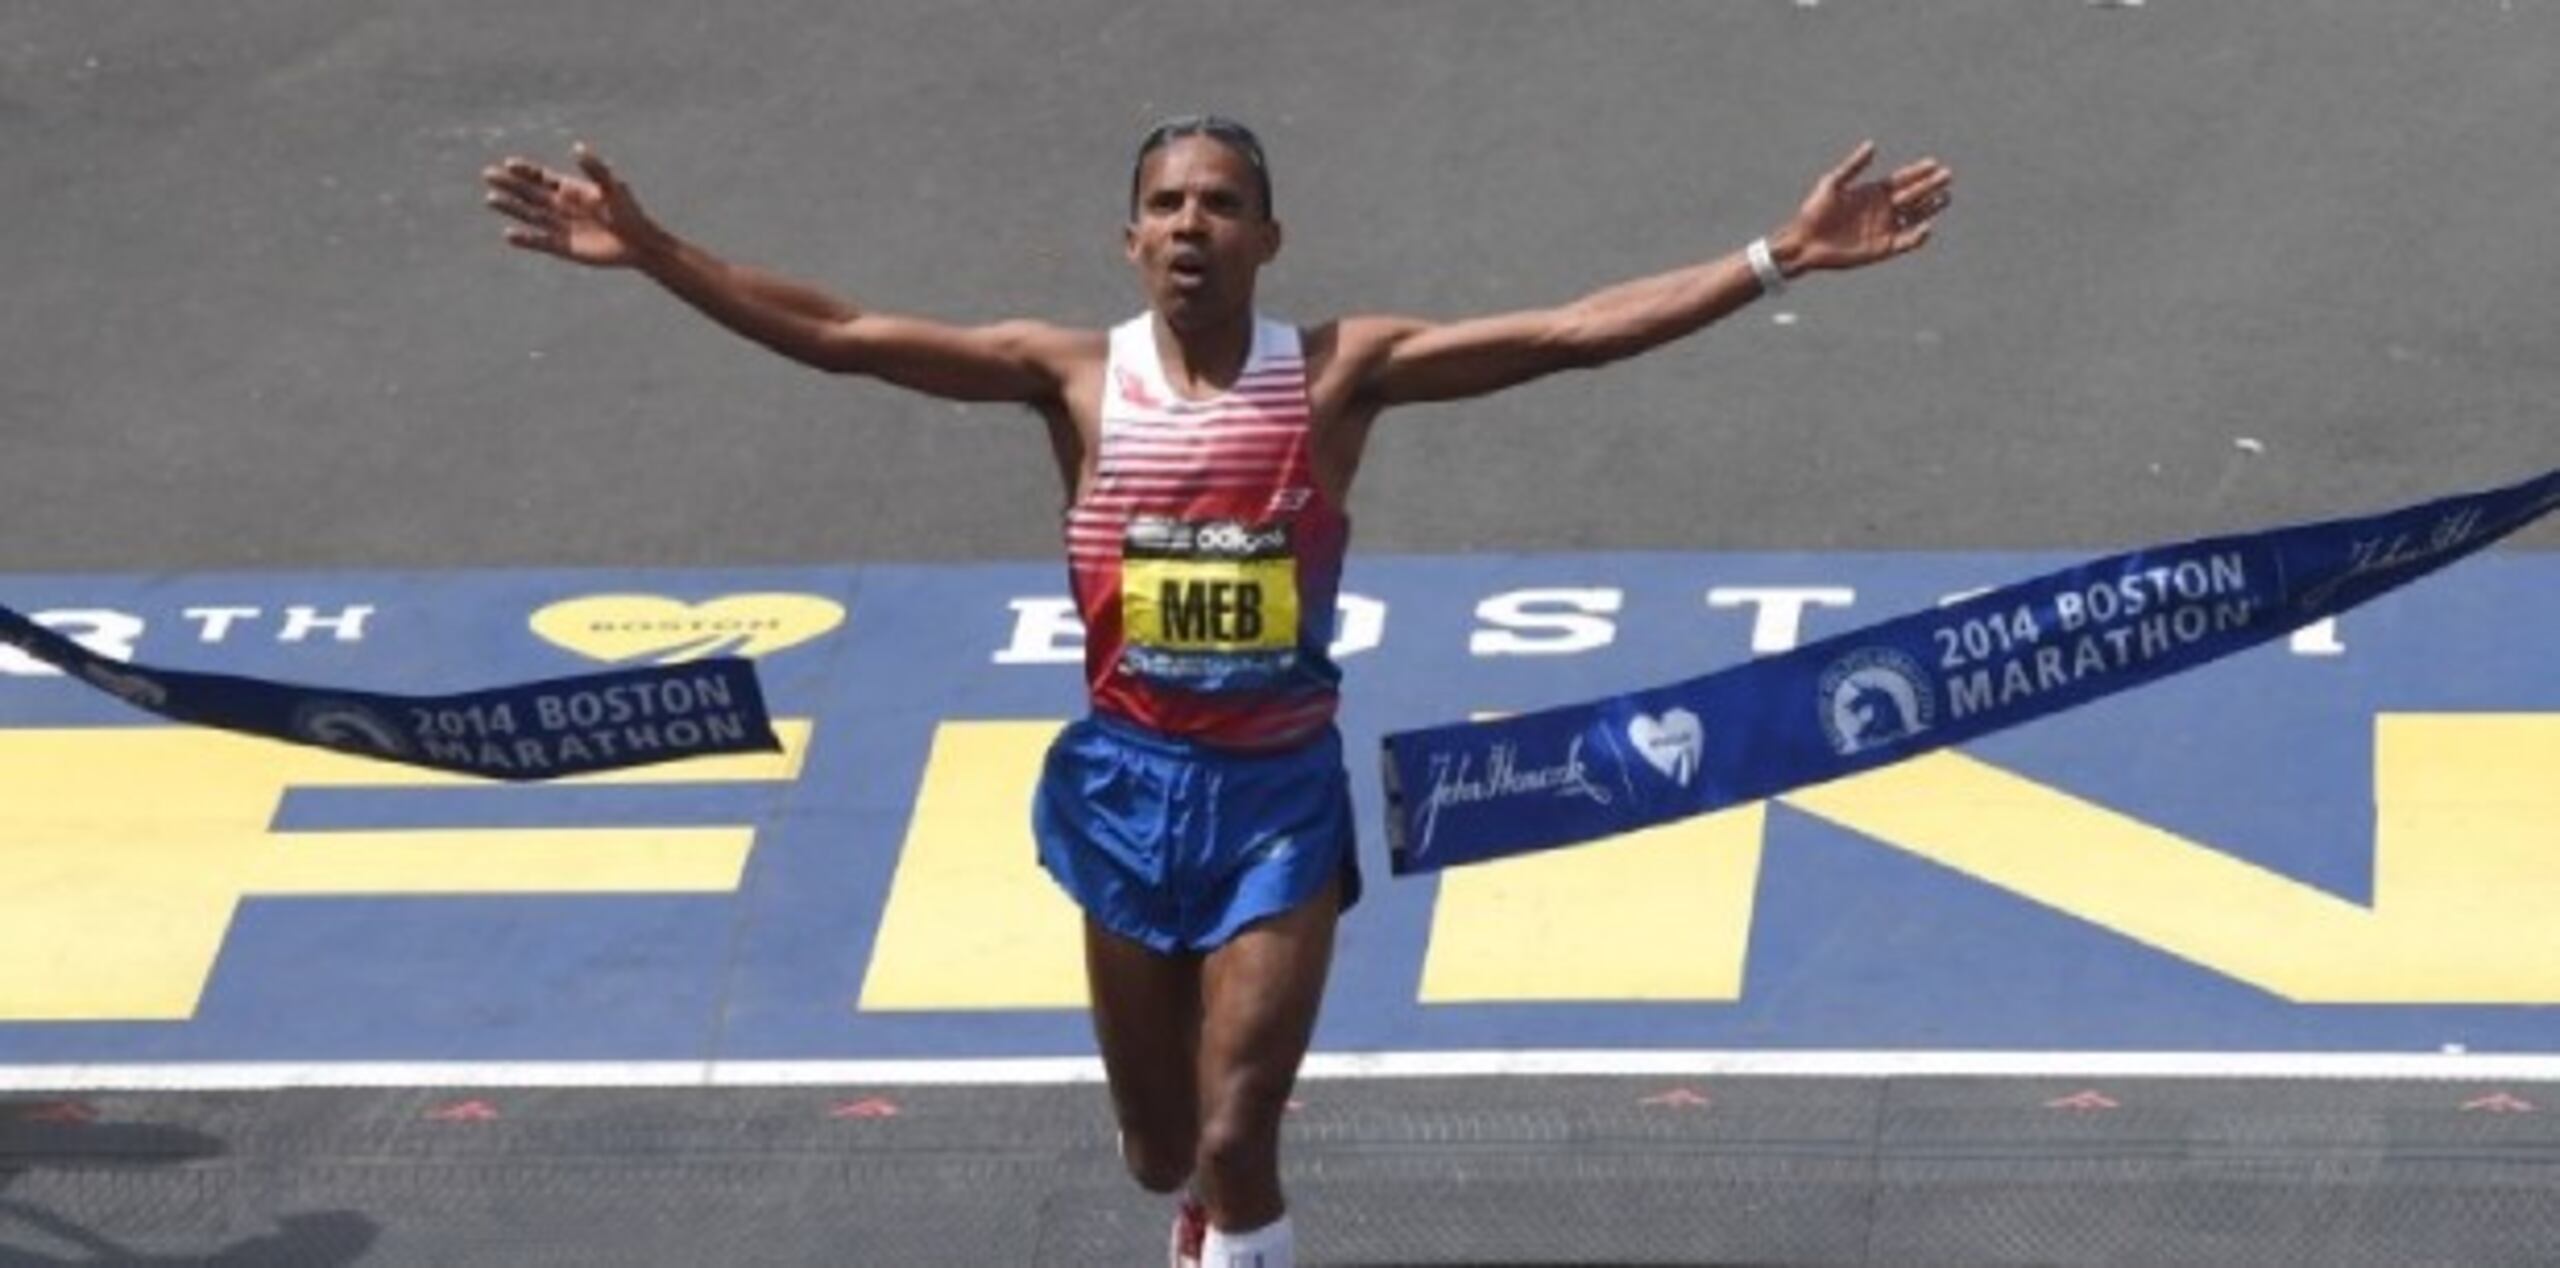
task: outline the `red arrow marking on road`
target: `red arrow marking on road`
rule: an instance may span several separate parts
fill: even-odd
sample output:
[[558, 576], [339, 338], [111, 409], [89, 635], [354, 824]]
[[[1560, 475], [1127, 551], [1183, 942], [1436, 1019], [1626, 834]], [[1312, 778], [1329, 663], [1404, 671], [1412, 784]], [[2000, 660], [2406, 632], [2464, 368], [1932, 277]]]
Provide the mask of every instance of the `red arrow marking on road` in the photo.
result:
[[85, 1101], [68, 1100], [48, 1102], [28, 1107], [20, 1116], [22, 1122], [84, 1125], [97, 1120], [99, 1113], [95, 1107]]
[[901, 1111], [896, 1104], [883, 1098], [872, 1097], [858, 1100], [837, 1102], [829, 1112], [829, 1117], [833, 1119], [863, 1119], [897, 1117]]
[[496, 1106], [485, 1100], [472, 1099], [451, 1103], [431, 1109], [424, 1116], [427, 1120], [443, 1122], [475, 1122], [496, 1120], [501, 1116]]
[[2121, 1107], [2119, 1102], [2095, 1090], [2084, 1090], [2077, 1093], [2045, 1102], [2043, 1108], [2081, 1112], [2111, 1110]]
[[1704, 1107], [1711, 1104], [1711, 1097], [1689, 1088], [1682, 1087], [1641, 1099], [1640, 1104], [1659, 1107], [1688, 1108]]
[[2500, 1091], [2464, 1102], [2460, 1108], [2466, 1112], [2511, 1113], [2533, 1113], [2538, 1109], [2533, 1103]]

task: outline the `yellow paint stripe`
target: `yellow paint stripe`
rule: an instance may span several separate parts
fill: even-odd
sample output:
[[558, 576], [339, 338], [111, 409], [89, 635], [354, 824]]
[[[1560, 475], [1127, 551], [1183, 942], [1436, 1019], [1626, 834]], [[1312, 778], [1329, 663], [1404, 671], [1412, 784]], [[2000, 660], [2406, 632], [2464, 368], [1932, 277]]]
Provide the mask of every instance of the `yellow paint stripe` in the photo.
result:
[[1450, 870], [1441, 874], [1420, 991], [1426, 1003], [1510, 1001], [1726, 1001], [1740, 997], [1760, 856], [1766, 803], [1754, 804], [1629, 835], [1612, 841]]
[[[236, 828], [246, 819], [271, 814], [278, 793], [272, 767], [297, 751], [295, 747], [214, 730], [158, 726], [0, 729], [0, 803], [7, 815], [0, 823], [0, 841], [57, 830], [93, 834], [148, 830], [144, 835], [165, 836], [171, 828], [196, 823]], [[356, 760], [303, 749], [339, 762]]]
[[242, 762], [284, 746], [183, 727], [0, 730], [0, 942], [0, 1021], [182, 1020], [190, 1016], [229, 926], [242, 869], [242, 851], [273, 811], [276, 793], [272, 780], [238, 780]]
[[2090, 919], [2137, 940], [2260, 983], [2296, 979], [2333, 950], [2321, 938], [2300, 936], [2307, 930], [2334, 930], [2364, 914], [2361, 907], [2233, 855], [2202, 846], [2126, 815], [1951, 750], [1934, 753], [1787, 796], [1791, 805], [2041, 903]]
[[1030, 825], [1030, 801], [1047, 747], [1061, 726], [1055, 722], [945, 722], [938, 726], [859, 1000], [863, 1011], [1082, 1007], [1087, 997], [1082, 971], [1081, 914], [1038, 865]]
[[282, 834], [267, 838], [243, 889], [258, 895], [387, 894], [726, 892], [737, 888], [754, 841], [753, 828], [637, 828], [356, 831]]
[[2378, 807], [2375, 912], [2388, 927], [2427, 931], [2427, 960], [2460, 953], [2506, 981], [2499, 994], [2531, 994], [2539, 978], [2541, 995], [2560, 995], [2560, 920], [2554, 918], [2555, 895], [2560, 895], [2560, 714], [2393, 714], [2377, 718], [2375, 757]]
[[[29, 892], [15, 888], [18, 868], [0, 868], [0, 886], [10, 890], [0, 906], [0, 1021], [175, 1021], [190, 1018], [228, 930], [235, 898], [218, 877], [182, 886], [139, 886], [118, 894]], [[0, 846], [22, 849], [24, 842], [10, 841]]]
[[[0, 1021], [183, 1020], [192, 1014], [242, 895], [339, 893], [724, 892], [737, 887], [754, 837], [748, 827], [382, 831], [279, 834], [268, 831], [280, 800], [294, 786], [446, 787], [495, 785], [266, 740], [185, 726], [0, 730]], [[807, 720], [779, 723], [786, 753], [674, 763], [625, 772], [611, 782], [675, 783], [794, 778], [808, 744]]]
[[[2215, 971], [2302, 1003], [2560, 1004], [2560, 922], [2551, 918], [2548, 896], [2560, 890], [2560, 715], [2382, 715], [2376, 721], [2374, 902], [2361, 905], [2107, 808], [1954, 752], [1939, 753], [1788, 796], [1789, 803], [1876, 839]], [[2340, 852], [2367, 849], [2361, 835], [2335, 844]]]
[[2560, 714], [2438, 713], [2385, 713], [2376, 718], [2376, 765], [2378, 780], [2388, 785], [2388, 806], [2444, 805], [2546, 812], [2542, 824], [2553, 833], [2552, 843], [2560, 846]]

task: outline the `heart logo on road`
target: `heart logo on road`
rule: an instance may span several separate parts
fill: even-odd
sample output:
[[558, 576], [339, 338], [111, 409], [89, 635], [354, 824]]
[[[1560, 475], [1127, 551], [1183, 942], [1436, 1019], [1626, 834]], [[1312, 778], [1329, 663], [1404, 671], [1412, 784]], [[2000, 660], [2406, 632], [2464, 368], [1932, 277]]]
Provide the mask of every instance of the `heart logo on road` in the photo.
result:
[[553, 603], [532, 614], [530, 627], [545, 640], [598, 661], [618, 663], [647, 659], [659, 664], [677, 664], [719, 654], [759, 657], [815, 639], [841, 625], [845, 615], [842, 605], [820, 596], [785, 593], [749, 593], [719, 597], [696, 605], [647, 593], [594, 595]]

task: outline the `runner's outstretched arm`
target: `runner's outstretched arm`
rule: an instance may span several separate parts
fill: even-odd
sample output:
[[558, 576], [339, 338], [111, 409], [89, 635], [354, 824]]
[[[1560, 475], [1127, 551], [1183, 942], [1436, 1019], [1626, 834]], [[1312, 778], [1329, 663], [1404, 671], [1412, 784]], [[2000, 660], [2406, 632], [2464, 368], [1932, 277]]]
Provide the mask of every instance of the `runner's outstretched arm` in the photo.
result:
[[793, 360], [830, 372], [867, 375], [945, 399], [1039, 404], [1057, 401], [1076, 356], [1091, 357], [1099, 336], [1023, 320], [971, 327], [868, 310], [802, 282], [725, 260], [663, 228], [644, 211], [633, 192], [590, 147], [575, 146], [576, 173], [555, 170], [521, 157], [508, 158], [482, 172], [490, 208], [518, 222], [505, 234], [509, 244], [591, 267], [632, 269], [644, 274], [720, 325]]
[[[1348, 377], [1349, 397], [1374, 405], [1451, 400], [1484, 395], [1565, 369], [1593, 367], [1640, 353], [1708, 326], [1764, 293], [1764, 286], [1743, 251], [1716, 260], [1612, 286], [1560, 307], [1438, 323], [1403, 317], [1348, 317], [1339, 326], [1336, 363]], [[1858, 181], [1877, 149], [1866, 141], [1817, 181], [1794, 217], [1766, 239], [1775, 267], [1789, 279], [1810, 271], [1852, 269], [1905, 254], [1924, 245], [1951, 196], [1953, 172], [1935, 159], [1922, 159], [1878, 180]]]

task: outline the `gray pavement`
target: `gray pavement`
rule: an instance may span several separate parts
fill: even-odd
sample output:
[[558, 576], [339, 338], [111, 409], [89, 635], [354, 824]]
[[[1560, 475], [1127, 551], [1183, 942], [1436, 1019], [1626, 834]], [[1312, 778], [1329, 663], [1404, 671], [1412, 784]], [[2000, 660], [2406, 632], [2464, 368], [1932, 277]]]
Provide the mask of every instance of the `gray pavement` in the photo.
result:
[[669, 6], [12, 0], [0, 12], [0, 265], [15, 301], [0, 312], [0, 499], [12, 509], [0, 570], [673, 564], [1047, 557], [1057, 496], [1038, 435], [1015, 410], [956, 408], [797, 370], [715, 332], [632, 278], [588, 276], [501, 248], [473, 174], [495, 155], [599, 143], [665, 219], [720, 249], [826, 282], [867, 303], [973, 321], [1022, 313], [1100, 325], [1137, 306], [1116, 246], [1128, 144], [1158, 112], [1215, 106], [1267, 130], [1289, 242], [1265, 302], [1302, 319], [1371, 308], [1443, 315], [1567, 300], [1596, 284], [1729, 249], [1779, 220], [1815, 173], [1862, 135], [1957, 166], [1959, 201], [1937, 246], [1897, 269], [1813, 283], [1702, 338], [1637, 363], [1390, 421], [1354, 503], [1364, 549], [2113, 547], [2381, 507], [2548, 467], [2560, 450], [2550, 147], [2560, 15], [2544, 4], [1853, 3], [1417, 0], [1382, 5], [793, 3]]
[[[2549, 1115], [2482, 1110], [2480, 1089], [2428, 1084], [2007, 1080], [1613, 1079], [1310, 1081], [1294, 1116], [1288, 1177], [1311, 1264], [2119, 1265], [2546, 1265], [2560, 1255], [2560, 1206], [2550, 1195], [2560, 1136]], [[1096, 1088], [810, 1088], [633, 1092], [519, 1089], [279, 1092], [0, 1100], [0, 1263], [460, 1264], [1145, 1264], [1157, 1262], [1167, 1210], [1118, 1178]]]

